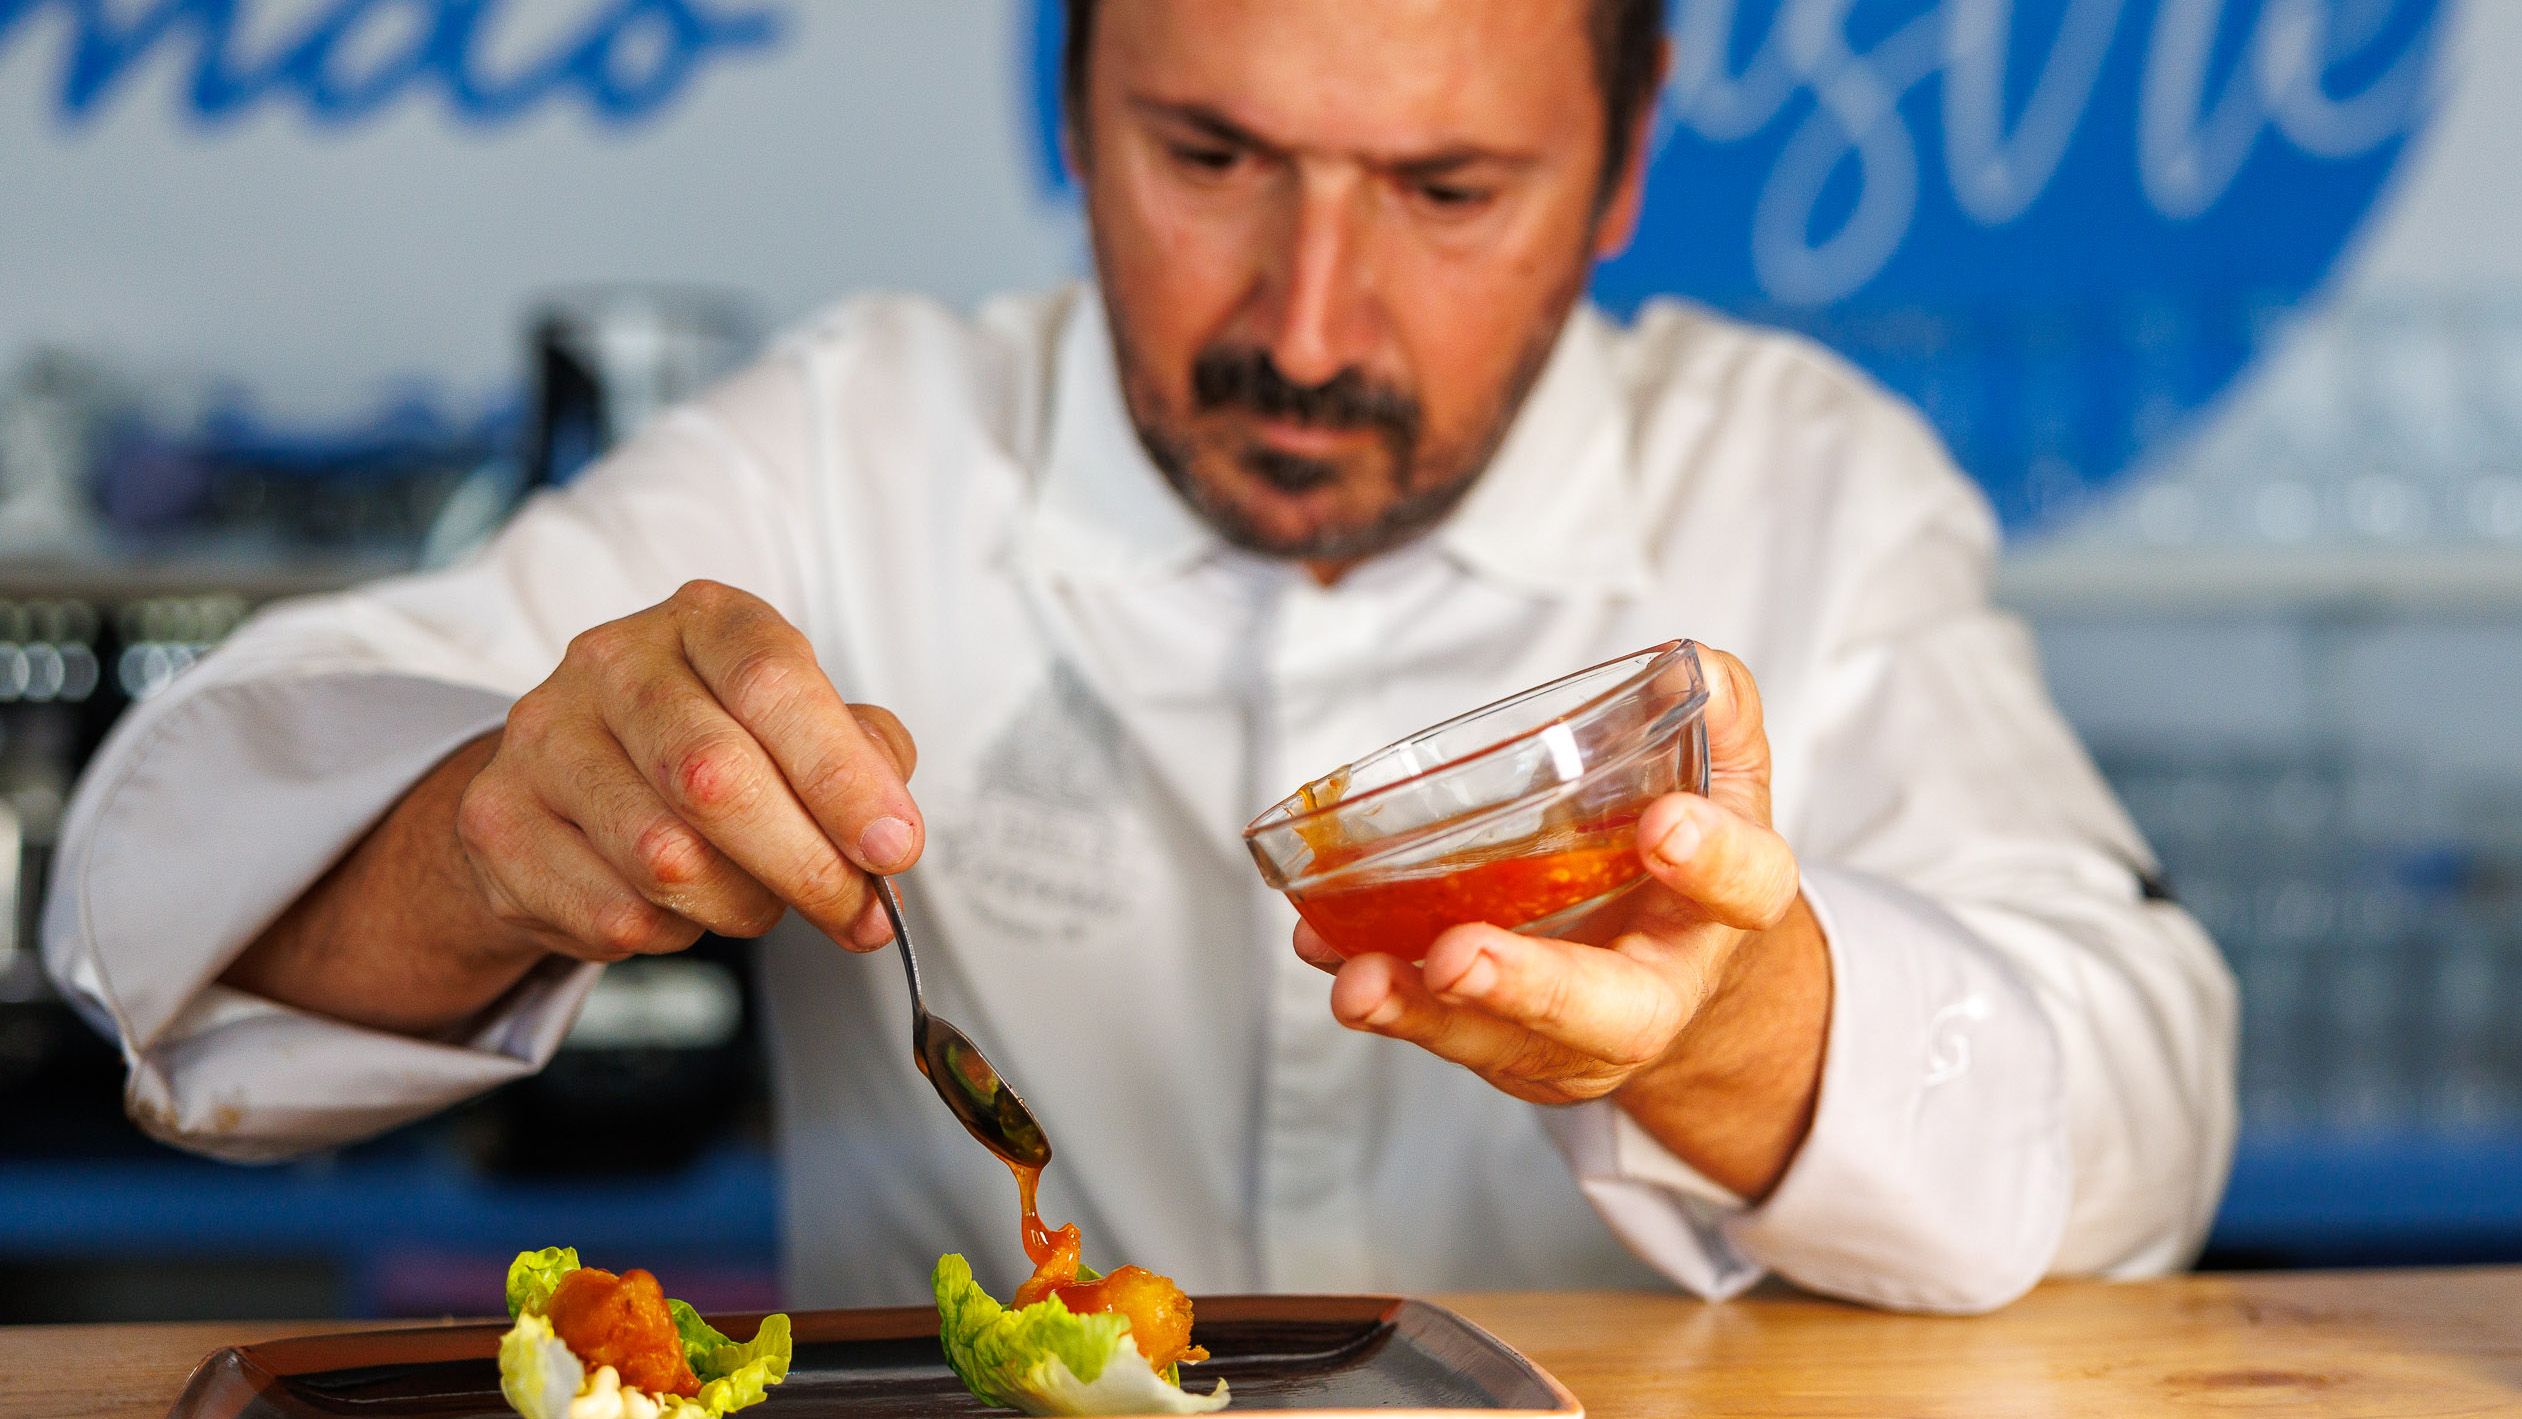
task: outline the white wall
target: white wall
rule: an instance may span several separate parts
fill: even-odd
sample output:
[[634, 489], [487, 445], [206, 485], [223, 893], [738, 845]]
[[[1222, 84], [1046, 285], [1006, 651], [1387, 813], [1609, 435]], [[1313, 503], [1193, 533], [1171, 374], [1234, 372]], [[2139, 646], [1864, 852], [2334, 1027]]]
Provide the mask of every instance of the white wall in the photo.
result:
[[[855, 287], [904, 287], [964, 302], [995, 289], [1050, 281], [1076, 265], [1072, 219], [1040, 201], [1031, 166], [1022, 34], [1030, 12], [1013, 0], [789, 0], [790, 39], [767, 57], [736, 55], [699, 74], [677, 106], [626, 134], [561, 103], [491, 135], [457, 121], [434, 95], [416, 93], [348, 132], [314, 126], [294, 102], [266, 102], [223, 131], [199, 132], [182, 117], [194, 45], [164, 42], [92, 127], [65, 133], [54, 116], [71, 28], [65, 11], [46, 11], [0, 49], [0, 372], [30, 343], [49, 340], [104, 351], [145, 370], [235, 373], [278, 409], [322, 413], [360, 404], [388, 376], [434, 371], [461, 388], [489, 390], [515, 378], [519, 310], [535, 289], [585, 281], [690, 279], [752, 292], [772, 318], [789, 319]], [[527, 0], [506, 6], [507, 53], [534, 54], [599, 7], [593, 0]], [[252, 0], [257, 35], [284, 37], [339, 0]], [[394, 15], [380, 14], [365, 52], [392, 49]]]

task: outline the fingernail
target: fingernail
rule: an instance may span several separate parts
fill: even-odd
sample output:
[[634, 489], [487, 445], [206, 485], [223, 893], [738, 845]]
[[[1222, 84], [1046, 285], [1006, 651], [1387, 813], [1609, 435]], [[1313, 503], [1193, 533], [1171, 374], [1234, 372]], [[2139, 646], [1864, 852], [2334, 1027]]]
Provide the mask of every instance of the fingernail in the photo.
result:
[[1703, 835], [1702, 827], [1691, 817], [1685, 816], [1678, 820], [1656, 845], [1654, 850], [1657, 856], [1667, 863], [1676, 866], [1686, 864], [1700, 845]]
[[1363, 1021], [1367, 1026], [1380, 1028], [1395, 1023], [1402, 1012], [1402, 1004], [1397, 995], [1389, 994], [1366, 1014]]
[[876, 920], [860, 923], [853, 933], [854, 942], [864, 950], [873, 950], [879, 948], [891, 941], [893, 934], [888, 922], [880, 918]]
[[913, 846], [914, 834], [911, 825], [901, 818], [888, 816], [877, 819], [862, 832], [859, 844], [866, 863], [873, 870], [888, 871], [900, 866], [909, 856]]
[[1477, 953], [1454, 981], [1441, 989], [1440, 994], [1460, 999], [1474, 999], [1485, 996], [1496, 984], [1497, 968], [1485, 952]]

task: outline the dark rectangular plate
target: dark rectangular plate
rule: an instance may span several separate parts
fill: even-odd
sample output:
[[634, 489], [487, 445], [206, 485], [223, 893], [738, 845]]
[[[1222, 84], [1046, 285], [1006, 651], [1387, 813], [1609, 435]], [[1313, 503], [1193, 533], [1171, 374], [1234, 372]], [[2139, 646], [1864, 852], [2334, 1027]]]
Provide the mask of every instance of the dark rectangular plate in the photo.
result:
[[[1317, 1415], [1582, 1415], [1575, 1398], [1539, 1367], [1448, 1309], [1409, 1299], [1361, 1296], [1232, 1296], [1197, 1299], [1197, 1336], [1214, 1358], [1186, 1371], [1197, 1391], [1224, 1377], [1233, 1391], [1229, 1413], [1248, 1410]], [[217, 1351], [196, 1368], [170, 1419], [306, 1419], [310, 1416], [435, 1416], [441, 1419], [498, 1419], [511, 1413], [500, 1396], [495, 1355], [504, 1324], [483, 1324], [286, 1339]], [[792, 1315], [796, 1347], [790, 1375], [746, 1419], [816, 1416], [1005, 1414], [973, 1400], [945, 1365], [931, 1308], [808, 1311]], [[730, 1334], [752, 1335], [758, 1316], [717, 1319]]]

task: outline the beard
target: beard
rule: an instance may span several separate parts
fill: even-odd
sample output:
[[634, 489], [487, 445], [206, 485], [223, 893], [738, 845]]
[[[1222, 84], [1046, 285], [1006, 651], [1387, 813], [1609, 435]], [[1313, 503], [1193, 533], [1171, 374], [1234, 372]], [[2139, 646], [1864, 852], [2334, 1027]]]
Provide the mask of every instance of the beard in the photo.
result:
[[[1408, 542], [1442, 522], [1477, 484], [1544, 367], [1581, 286], [1581, 271], [1530, 332], [1484, 422], [1450, 448], [1427, 437], [1422, 403], [1410, 389], [1352, 367], [1315, 386], [1289, 381], [1264, 348], [1221, 341], [1201, 351], [1191, 368], [1189, 409], [1174, 410], [1156, 387], [1124, 333], [1120, 312], [1110, 311], [1111, 334], [1130, 417], [1143, 448], [1166, 481], [1227, 543], [1276, 559], [1337, 563], [1357, 562]], [[1263, 443], [1247, 425], [1253, 419], [1283, 420], [1306, 428], [1370, 433], [1376, 437], [1357, 453], [1328, 458], [1300, 455]], [[1290, 531], [1266, 518], [1257, 504], [1310, 494], [1343, 494], [1349, 510]]]

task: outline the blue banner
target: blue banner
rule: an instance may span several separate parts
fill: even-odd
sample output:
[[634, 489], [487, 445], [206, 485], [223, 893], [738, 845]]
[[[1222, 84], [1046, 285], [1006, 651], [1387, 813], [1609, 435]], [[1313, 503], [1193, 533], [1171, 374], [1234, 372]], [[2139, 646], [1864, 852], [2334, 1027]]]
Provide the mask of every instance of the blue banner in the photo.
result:
[[[1674, 71], [1662, 101], [1645, 218], [1638, 242], [1600, 272], [1595, 295], [1619, 313], [1669, 293], [1813, 333], [1925, 408], [2014, 529], [2047, 525], [2085, 506], [2093, 492], [2167, 447], [2325, 286], [2432, 110], [2447, 0], [1671, 0]], [[1062, 4], [1038, 0], [1031, 64], [1042, 176], [1064, 192], [1056, 145]]]
[[319, 125], [355, 125], [416, 93], [432, 93], [455, 118], [480, 127], [509, 124], [554, 101], [576, 99], [594, 118], [611, 125], [634, 124], [666, 109], [703, 69], [729, 56], [764, 51], [779, 42], [783, 16], [774, 8], [725, 0], [581, 0], [581, 22], [554, 31], [550, 49], [523, 62], [489, 59], [512, 20], [510, 0], [325, 0], [277, 32], [255, 0], [157, 0], [111, 5], [104, 0], [0, 0], [0, 53], [49, 18], [66, 28], [53, 105], [65, 128], [90, 123], [121, 96], [130, 78], [166, 50], [179, 51], [186, 66], [180, 101], [187, 118], [205, 127], [233, 121], [268, 103], [292, 103]]

